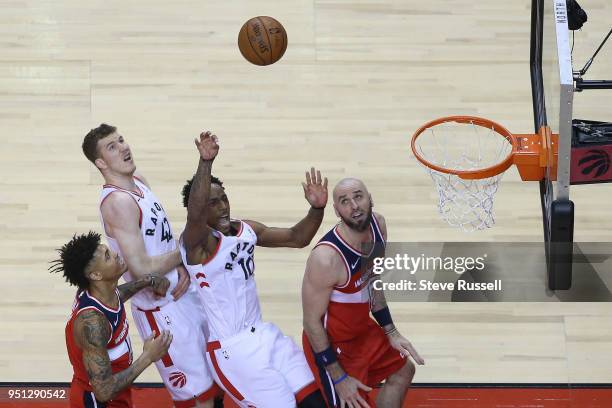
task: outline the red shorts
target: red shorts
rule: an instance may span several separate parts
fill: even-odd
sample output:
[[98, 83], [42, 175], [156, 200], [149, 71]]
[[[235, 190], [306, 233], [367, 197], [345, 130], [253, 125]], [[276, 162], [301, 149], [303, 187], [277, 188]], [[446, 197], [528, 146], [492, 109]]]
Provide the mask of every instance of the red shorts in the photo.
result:
[[[382, 329], [370, 318], [366, 330], [362, 330], [360, 335], [347, 341], [336, 343], [331, 337], [332, 348], [336, 351], [339, 363], [350, 376], [371, 387], [375, 386], [403, 367], [406, 363], [406, 357], [392, 347]], [[315, 362], [314, 354], [306, 335], [303, 333], [303, 347], [307, 360], [316, 380], [330, 407], [339, 406], [339, 399], [333, 386], [332, 380], [326, 370]], [[376, 407], [375, 402], [365, 393], [361, 393], [371, 407]]]

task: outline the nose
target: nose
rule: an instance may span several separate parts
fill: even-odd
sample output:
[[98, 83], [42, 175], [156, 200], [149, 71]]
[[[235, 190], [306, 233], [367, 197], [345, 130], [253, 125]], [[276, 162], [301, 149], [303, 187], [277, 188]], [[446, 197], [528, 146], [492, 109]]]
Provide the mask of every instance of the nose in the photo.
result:
[[350, 200], [351, 208], [353, 210], [355, 210], [359, 208], [357, 202], [353, 199]]

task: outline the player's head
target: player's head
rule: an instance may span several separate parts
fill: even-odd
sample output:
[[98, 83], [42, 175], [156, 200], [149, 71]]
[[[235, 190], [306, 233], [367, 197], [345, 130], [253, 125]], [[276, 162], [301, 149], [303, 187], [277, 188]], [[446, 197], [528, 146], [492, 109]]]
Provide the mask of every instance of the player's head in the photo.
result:
[[373, 200], [365, 185], [361, 180], [353, 178], [345, 178], [338, 182], [333, 191], [334, 210], [337, 216], [350, 228], [359, 232], [365, 231], [370, 224], [372, 217]]
[[136, 169], [130, 148], [123, 136], [118, 133], [116, 127], [103, 123], [98, 127], [91, 130], [85, 137], [82, 144], [82, 148], [85, 155], [104, 175], [132, 175]]
[[60, 258], [51, 263], [50, 272], [61, 272], [65, 278], [67, 282], [82, 289], [88, 289], [92, 282], [101, 281], [106, 281], [117, 282], [123, 273], [127, 270], [127, 266], [119, 255], [110, 250], [107, 246], [101, 243], [100, 234], [90, 231], [88, 234], [74, 235], [72, 239], [58, 250]]
[[[230, 205], [221, 180], [211, 175], [211, 186], [207, 214], [207, 224], [212, 228], [219, 231], [225, 235], [230, 232]], [[183, 204], [187, 209], [192, 185], [194, 177], [186, 182], [182, 190]]]

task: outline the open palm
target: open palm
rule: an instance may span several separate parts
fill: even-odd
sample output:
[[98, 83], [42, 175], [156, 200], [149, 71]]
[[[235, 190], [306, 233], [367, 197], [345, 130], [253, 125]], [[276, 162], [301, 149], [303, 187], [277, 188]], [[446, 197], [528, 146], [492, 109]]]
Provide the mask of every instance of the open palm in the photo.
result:
[[325, 207], [328, 199], [328, 191], [327, 189], [328, 181], [326, 177], [322, 182], [320, 171], [316, 170], [312, 166], [310, 172], [306, 172], [306, 183], [302, 183], [304, 194], [306, 199], [312, 207], [319, 208]]
[[216, 135], [212, 134], [209, 130], [200, 134], [199, 141], [196, 137], [195, 143], [202, 159], [206, 161], [214, 160], [217, 155], [219, 151], [218, 139]]

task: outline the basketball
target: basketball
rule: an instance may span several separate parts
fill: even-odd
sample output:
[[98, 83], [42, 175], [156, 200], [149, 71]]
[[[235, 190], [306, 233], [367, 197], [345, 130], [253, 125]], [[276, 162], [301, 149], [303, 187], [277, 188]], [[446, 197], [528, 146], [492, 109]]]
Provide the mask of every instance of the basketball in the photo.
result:
[[261, 66], [269, 65], [274, 63], [281, 59], [285, 52], [287, 47], [287, 35], [283, 25], [273, 18], [265, 16], [259, 16], [250, 19], [243, 25], [239, 33], [238, 40], [238, 46], [241, 53], [245, 59], [253, 64]]

